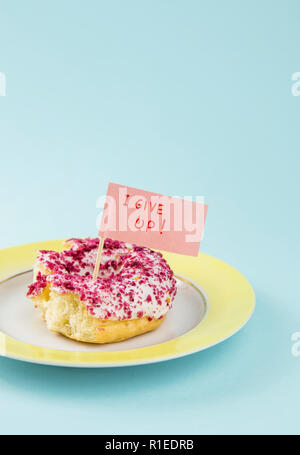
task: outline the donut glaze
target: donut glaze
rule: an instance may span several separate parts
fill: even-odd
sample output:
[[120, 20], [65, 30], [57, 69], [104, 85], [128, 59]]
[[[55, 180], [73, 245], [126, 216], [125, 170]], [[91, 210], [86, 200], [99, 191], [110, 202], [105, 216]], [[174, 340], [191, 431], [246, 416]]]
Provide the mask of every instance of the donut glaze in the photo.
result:
[[94, 282], [92, 276], [98, 248], [99, 239], [72, 239], [68, 241], [69, 249], [60, 253], [55, 251], [39, 250], [36, 267], [38, 271], [33, 283], [29, 286], [27, 296], [35, 297], [41, 294], [48, 285], [53, 291], [59, 294], [75, 294], [86, 307], [90, 316], [103, 320], [122, 321], [142, 318], [155, 319], [161, 319], [171, 307], [176, 293], [176, 281], [172, 271], [160, 252], [156, 252], [147, 248], [109, 239], [105, 240], [98, 277]]

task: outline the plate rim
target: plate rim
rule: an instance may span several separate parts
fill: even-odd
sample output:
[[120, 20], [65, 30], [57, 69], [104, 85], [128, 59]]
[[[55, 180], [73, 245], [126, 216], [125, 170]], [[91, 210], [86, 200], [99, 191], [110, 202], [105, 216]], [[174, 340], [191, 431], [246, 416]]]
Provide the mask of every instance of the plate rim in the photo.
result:
[[[216, 261], [234, 272], [244, 283], [250, 293], [248, 298], [251, 303], [251, 308], [243, 322], [228, 334], [210, 343], [201, 346], [193, 340], [193, 334], [198, 333], [210, 312], [210, 297], [204, 288], [185, 274], [174, 272], [177, 277], [193, 286], [202, 296], [205, 306], [205, 310], [200, 320], [196, 326], [184, 334], [165, 342], [150, 346], [123, 351], [98, 352], [92, 353], [88, 352], [68, 351], [41, 347], [20, 341], [0, 331], [0, 355], [13, 359], [42, 365], [87, 368], [102, 368], [143, 365], [175, 359], [202, 351], [218, 344], [233, 336], [245, 326], [253, 314], [256, 304], [254, 291], [248, 280], [235, 268], [223, 261], [203, 253], [199, 253], [197, 258], [191, 258], [198, 261], [201, 257]], [[64, 240], [51, 240], [49, 241], [29, 243], [0, 250], [0, 255], [9, 259], [12, 266], [11, 271], [5, 275], [5, 266], [0, 267], [1, 278], [0, 285], [17, 276], [32, 270], [32, 263], [37, 249], [45, 248], [45, 243], [55, 249], [62, 249]], [[129, 353], [133, 355], [148, 350], [148, 356], [141, 358], [113, 361], [106, 357], [115, 357], [117, 353], [121, 357]], [[163, 254], [179, 261], [189, 262], [189, 257], [176, 254], [163, 252]], [[29, 266], [19, 269], [20, 259], [27, 261]], [[172, 346], [176, 342], [176, 352], [172, 351]], [[23, 256], [15, 253], [23, 249]], [[90, 360], [91, 356], [99, 358], [95, 361]], [[170, 346], [171, 350], [165, 351], [166, 345]], [[166, 352], [153, 353], [157, 349]], [[18, 354], [23, 347], [23, 355]], [[106, 358], [100, 360], [99, 356]]]

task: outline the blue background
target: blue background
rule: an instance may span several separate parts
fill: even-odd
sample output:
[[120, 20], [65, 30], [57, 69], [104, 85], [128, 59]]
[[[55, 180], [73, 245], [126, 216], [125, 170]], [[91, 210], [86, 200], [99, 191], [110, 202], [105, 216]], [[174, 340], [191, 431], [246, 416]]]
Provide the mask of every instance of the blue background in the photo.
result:
[[4, 358], [0, 358], [0, 433], [295, 433], [299, 432], [299, 389], [300, 359], [291, 355], [291, 333], [300, 331], [299, 300], [299, 194], [300, 99], [291, 95], [291, 74], [300, 70], [300, 5], [298, 0], [204, 1], [181, 0], [57, 1], [0, 1], [0, 69], [7, 77], [7, 97], [0, 97], [0, 217], [0, 248], [28, 242], [74, 236], [96, 235], [96, 198], [105, 193], [109, 180], [169, 195], [204, 195], [210, 205], [202, 251], [225, 260], [245, 274], [255, 288], [258, 307], [249, 324], [234, 337], [209, 350], [180, 359], [159, 364], [119, 369], [79, 370], [25, 364]]

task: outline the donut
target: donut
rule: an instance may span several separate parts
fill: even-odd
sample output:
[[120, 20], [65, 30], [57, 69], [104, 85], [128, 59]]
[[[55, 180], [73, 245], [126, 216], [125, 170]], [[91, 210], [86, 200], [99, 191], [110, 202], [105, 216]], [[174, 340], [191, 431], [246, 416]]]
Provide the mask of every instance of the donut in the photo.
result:
[[105, 239], [97, 281], [92, 278], [99, 242], [98, 238], [74, 239], [66, 241], [66, 249], [61, 252], [40, 249], [34, 265], [34, 276], [33, 283], [29, 285], [27, 295], [36, 308], [40, 310], [49, 330], [60, 333], [74, 340], [92, 343], [108, 343], [121, 341], [153, 330], [160, 326], [171, 306], [176, 294], [176, 281], [172, 271], [160, 252], [120, 241]]

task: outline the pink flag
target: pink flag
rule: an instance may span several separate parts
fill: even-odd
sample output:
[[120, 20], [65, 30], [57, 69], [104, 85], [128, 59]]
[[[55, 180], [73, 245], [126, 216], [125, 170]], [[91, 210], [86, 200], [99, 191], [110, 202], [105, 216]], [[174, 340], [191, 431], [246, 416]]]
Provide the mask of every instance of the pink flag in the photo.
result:
[[194, 202], [189, 199], [181, 199], [112, 183], [109, 183], [99, 233], [99, 237], [107, 237], [117, 240], [121, 240], [141, 246], [193, 256], [197, 256], [202, 238], [208, 206], [202, 202]]

